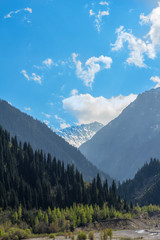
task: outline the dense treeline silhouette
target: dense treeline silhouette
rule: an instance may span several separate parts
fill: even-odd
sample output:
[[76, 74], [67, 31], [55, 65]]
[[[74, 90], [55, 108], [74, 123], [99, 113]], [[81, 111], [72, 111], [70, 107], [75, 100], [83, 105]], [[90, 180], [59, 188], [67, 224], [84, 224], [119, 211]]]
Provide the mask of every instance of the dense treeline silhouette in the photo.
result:
[[117, 209], [127, 208], [127, 206], [116, 194], [116, 185], [114, 180], [110, 188], [108, 186], [107, 180], [102, 184], [99, 174], [91, 183], [84, 182], [82, 174], [78, 170], [74, 170], [74, 166], [68, 165], [66, 169], [62, 161], [56, 161], [56, 158], [52, 158], [50, 154], [46, 155], [41, 151], [36, 151], [34, 152], [30, 144], [24, 143], [22, 147], [21, 141], [18, 145], [16, 137], [10, 139], [9, 133], [0, 127], [0, 205], [4, 210], [8, 207], [17, 208], [21, 202], [23, 208], [30, 209], [34, 208], [39, 209], [39, 208], [46, 209], [50, 206], [51, 208], [55, 207], [63, 207], [70, 206], [74, 203], [93, 204], [98, 204], [101, 208], [106, 201], [108, 206], [112, 206]]
[[119, 185], [118, 190], [118, 194], [124, 199], [128, 201], [132, 200], [134, 204], [135, 203], [139, 203], [141, 205], [157, 204], [158, 206], [160, 203], [160, 161], [156, 159], [151, 159], [149, 163], [147, 163], [140, 169], [132, 180], [128, 180]]

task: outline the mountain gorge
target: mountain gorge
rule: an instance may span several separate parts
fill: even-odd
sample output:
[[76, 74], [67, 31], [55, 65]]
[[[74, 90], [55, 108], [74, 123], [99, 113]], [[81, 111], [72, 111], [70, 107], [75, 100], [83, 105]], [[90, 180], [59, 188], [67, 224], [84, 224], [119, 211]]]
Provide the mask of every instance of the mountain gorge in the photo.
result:
[[90, 161], [98, 167], [120, 181], [134, 177], [135, 173], [144, 165], [144, 163], [149, 161], [151, 157], [154, 158], [160, 158], [160, 113], [160, 87], [143, 93], [138, 96], [136, 100], [127, 107], [117, 118], [112, 121], [106, 126], [101, 129], [98, 133], [94, 135], [92, 139], [85, 143], [80, 146], [80, 150], [86, 157]]
[[60, 129], [60, 130], [56, 132], [59, 136], [63, 137], [67, 142], [77, 148], [84, 143], [92, 138], [104, 125], [98, 122], [94, 122], [89, 124], [83, 124], [78, 126], [68, 127], [70, 128]]
[[65, 167], [68, 164], [74, 164], [75, 168], [77, 168], [83, 175], [86, 180], [91, 181], [92, 178], [96, 176], [98, 171], [103, 180], [107, 177], [110, 184], [112, 180], [110, 177], [97, 169], [97, 168], [84, 157], [78, 149], [68, 144], [64, 139], [60, 137], [49, 128], [43, 123], [39, 121], [34, 119], [28, 115], [20, 111], [6, 102], [7, 101], [0, 100], [0, 125], [9, 132], [12, 137], [17, 136], [18, 141], [25, 142], [29, 142], [34, 150], [42, 149], [46, 154], [49, 153], [54, 157], [54, 156], [59, 160], [64, 161]]

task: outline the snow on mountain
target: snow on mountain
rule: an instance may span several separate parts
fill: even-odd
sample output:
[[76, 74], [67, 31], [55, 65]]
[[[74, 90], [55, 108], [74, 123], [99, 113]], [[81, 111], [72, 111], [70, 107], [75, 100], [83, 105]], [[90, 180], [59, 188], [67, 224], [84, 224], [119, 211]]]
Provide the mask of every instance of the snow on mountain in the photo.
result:
[[84, 124], [77, 126], [73, 126], [68, 128], [62, 129], [57, 131], [57, 134], [62, 137], [69, 143], [74, 146], [78, 148], [81, 145], [92, 138], [104, 125], [98, 122], [94, 122], [89, 124]]

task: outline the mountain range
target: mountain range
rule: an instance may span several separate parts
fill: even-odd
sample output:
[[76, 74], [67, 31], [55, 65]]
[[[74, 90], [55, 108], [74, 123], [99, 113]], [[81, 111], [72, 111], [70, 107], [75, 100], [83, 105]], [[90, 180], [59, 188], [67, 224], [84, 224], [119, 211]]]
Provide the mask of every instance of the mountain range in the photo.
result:
[[29, 142], [34, 150], [41, 149], [46, 153], [50, 153], [54, 158], [54, 156], [59, 160], [64, 161], [65, 167], [68, 164], [73, 164], [83, 175], [85, 179], [89, 181], [99, 173], [103, 180], [107, 177], [109, 184], [112, 182], [111, 178], [106, 174], [99, 170], [83, 156], [81, 152], [76, 148], [72, 146], [68, 143], [62, 138], [55, 133], [43, 123], [22, 112], [11, 105], [5, 101], [0, 100], [0, 125], [9, 132], [11, 136], [17, 136], [18, 141], [25, 142]]
[[84, 124], [76, 126], [68, 127], [70, 128], [61, 129], [56, 132], [59, 136], [63, 137], [67, 142], [77, 148], [84, 143], [92, 138], [104, 125], [98, 122], [94, 122], [89, 124]]
[[83, 153], [85, 157], [99, 168], [102, 169], [112, 177], [117, 179], [121, 181], [131, 178], [133, 178], [138, 169], [140, 169], [144, 164], [146, 162], [150, 161], [150, 158], [160, 158], [160, 87], [143, 93], [138, 96], [136, 100], [129, 105], [119, 116], [104, 127], [93, 136], [92, 139], [81, 145], [79, 149]]

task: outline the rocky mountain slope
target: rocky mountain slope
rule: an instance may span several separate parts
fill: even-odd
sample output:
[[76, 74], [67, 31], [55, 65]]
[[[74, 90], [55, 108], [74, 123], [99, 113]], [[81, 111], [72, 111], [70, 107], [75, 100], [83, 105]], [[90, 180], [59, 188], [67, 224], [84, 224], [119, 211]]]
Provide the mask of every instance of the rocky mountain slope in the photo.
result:
[[117, 118], [112, 121], [106, 126], [100, 130], [97, 134], [94, 135], [92, 139], [80, 146], [80, 150], [86, 157], [90, 161], [98, 167], [109, 174], [113, 177], [121, 181], [130, 178], [134, 177], [137, 170], [143, 166], [145, 162], [149, 161], [151, 157], [154, 158], [160, 158], [160, 87], [143, 93], [138, 96], [136, 100], [127, 107]]
[[98, 122], [92, 122], [94, 123], [86, 124], [81, 124], [83, 125], [68, 127], [70, 128], [60, 129], [60, 130], [56, 132], [59, 136], [63, 137], [67, 142], [77, 148], [84, 143], [92, 138], [104, 125]]

